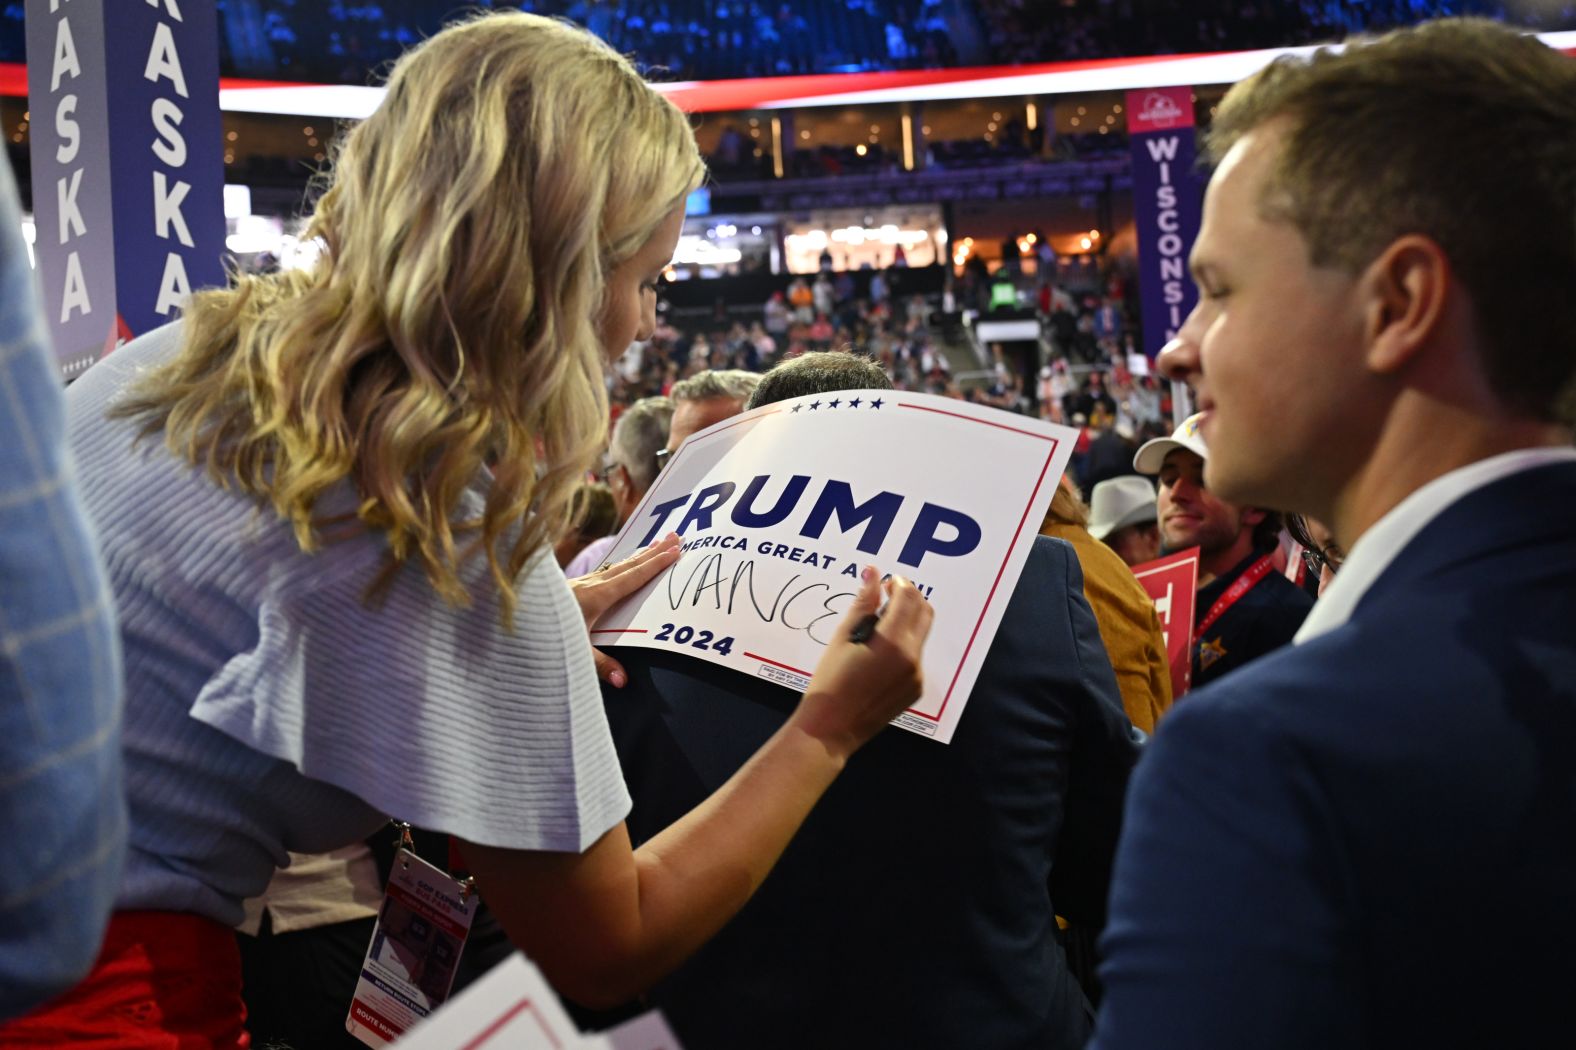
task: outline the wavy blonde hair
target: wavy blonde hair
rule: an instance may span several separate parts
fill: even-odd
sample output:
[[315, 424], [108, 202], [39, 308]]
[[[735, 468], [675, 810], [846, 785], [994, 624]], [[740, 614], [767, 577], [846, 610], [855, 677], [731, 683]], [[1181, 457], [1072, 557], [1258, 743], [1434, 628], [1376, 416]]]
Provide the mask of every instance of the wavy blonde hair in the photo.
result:
[[[605, 443], [608, 414], [598, 327], [610, 271], [639, 250], [705, 174], [687, 119], [611, 48], [567, 22], [507, 11], [452, 25], [400, 58], [390, 76], [384, 102], [340, 142], [308, 232], [326, 248], [310, 272], [239, 278], [232, 288], [198, 294], [186, 313], [183, 349], [120, 409], [220, 483], [253, 494], [290, 522], [303, 552], [361, 527], [386, 535], [390, 559], [367, 593], [375, 601], [397, 572], [414, 561], [443, 599], [460, 606], [472, 600], [459, 578], [463, 560], [484, 551], [506, 626], [512, 625], [516, 579], [536, 551], [567, 528], [571, 495]], [[319, 498], [343, 480], [357, 493], [355, 520], [316, 514]], [[493, 475], [480, 519], [458, 520], [461, 494], [490, 466]]]

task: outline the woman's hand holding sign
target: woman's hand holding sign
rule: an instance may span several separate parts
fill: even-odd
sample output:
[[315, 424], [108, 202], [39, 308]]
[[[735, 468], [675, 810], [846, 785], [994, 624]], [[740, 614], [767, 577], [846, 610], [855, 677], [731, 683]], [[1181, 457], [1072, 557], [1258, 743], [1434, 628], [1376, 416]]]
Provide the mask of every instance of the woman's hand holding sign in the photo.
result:
[[[628, 558], [590, 574], [569, 580], [571, 590], [579, 604], [589, 630], [609, 609], [678, 562], [681, 539], [677, 533], [669, 533]], [[627, 676], [620, 664], [601, 650], [592, 648], [598, 677], [620, 689], [626, 684]]]
[[[876, 569], [866, 566], [861, 575], [861, 588], [816, 669], [811, 682], [789, 723], [825, 745], [835, 755], [844, 760], [917, 699], [923, 691], [922, 648], [931, 628], [933, 609], [910, 582], [897, 576], [881, 584]], [[884, 594], [887, 603], [872, 631], [868, 624], [880, 606]]]

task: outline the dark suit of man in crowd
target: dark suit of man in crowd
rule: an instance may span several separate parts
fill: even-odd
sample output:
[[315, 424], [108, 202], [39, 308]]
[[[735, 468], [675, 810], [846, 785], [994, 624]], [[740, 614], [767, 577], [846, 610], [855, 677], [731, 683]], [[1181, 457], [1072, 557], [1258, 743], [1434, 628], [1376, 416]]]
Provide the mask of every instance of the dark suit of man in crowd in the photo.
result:
[[1202, 300], [1160, 362], [1166, 373], [1194, 382], [1210, 452], [1206, 482], [1224, 499], [1303, 511], [1329, 525], [1349, 556], [1291, 645], [1193, 694], [1167, 717], [1134, 777], [1111, 898], [1098, 1050], [1576, 1046], [1570, 998], [1576, 975], [1576, 456], [1570, 446], [1576, 352], [1576, 62], [1513, 30], [1482, 21], [1448, 21], [1396, 33], [1332, 56], [1284, 60], [1227, 94], [1209, 136], [1215, 170], [1191, 261]]
[[[922, 1048], [1081, 1047], [1090, 1030], [1089, 1009], [1057, 943], [1055, 913], [1096, 926], [1102, 921], [1110, 858], [1135, 745], [1070, 545], [1038, 537], [956, 732], [948, 746], [891, 728], [867, 745], [818, 805], [763, 887], [737, 917], [650, 996], [690, 1050], [718, 1048], [889, 1047]], [[656, 650], [626, 648], [617, 652], [630, 684], [603, 694], [634, 804], [628, 825], [637, 840], [656, 834], [730, 776], [787, 717], [798, 697], [785, 689], [700, 661]], [[877, 365], [849, 354], [815, 354], [796, 359], [767, 374], [750, 407], [806, 393], [891, 386]]]

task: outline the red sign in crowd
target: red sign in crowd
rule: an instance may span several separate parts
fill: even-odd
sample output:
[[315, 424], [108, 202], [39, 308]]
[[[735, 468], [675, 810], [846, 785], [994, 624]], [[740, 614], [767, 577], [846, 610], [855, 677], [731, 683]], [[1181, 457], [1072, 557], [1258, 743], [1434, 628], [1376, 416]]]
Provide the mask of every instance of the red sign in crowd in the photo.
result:
[[1168, 660], [1171, 668], [1173, 700], [1178, 699], [1186, 693], [1190, 685], [1191, 671], [1191, 645], [1200, 550], [1196, 547], [1185, 551], [1133, 567], [1134, 573], [1154, 601], [1164, 633]]

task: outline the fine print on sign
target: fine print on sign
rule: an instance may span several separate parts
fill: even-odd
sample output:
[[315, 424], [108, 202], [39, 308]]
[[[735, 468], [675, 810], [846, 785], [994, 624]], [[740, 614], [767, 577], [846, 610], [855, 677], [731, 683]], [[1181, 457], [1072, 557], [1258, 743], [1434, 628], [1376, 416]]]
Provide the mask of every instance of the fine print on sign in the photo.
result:
[[1199, 548], [1195, 547], [1160, 559], [1133, 567], [1133, 572], [1153, 600], [1163, 630], [1171, 673], [1173, 701], [1181, 698], [1191, 687], [1192, 637], [1195, 619], [1195, 602], [1199, 563]]
[[681, 560], [597, 623], [594, 644], [669, 648], [802, 691], [859, 587], [858, 572], [866, 563], [910, 579], [932, 603], [936, 614], [924, 657], [925, 695], [893, 724], [944, 742], [949, 741], [1078, 435], [1072, 429], [944, 398], [900, 391], [845, 391], [782, 401], [724, 421], [694, 435], [677, 450], [620, 535], [609, 559], [616, 562], [672, 530], [684, 538]]

